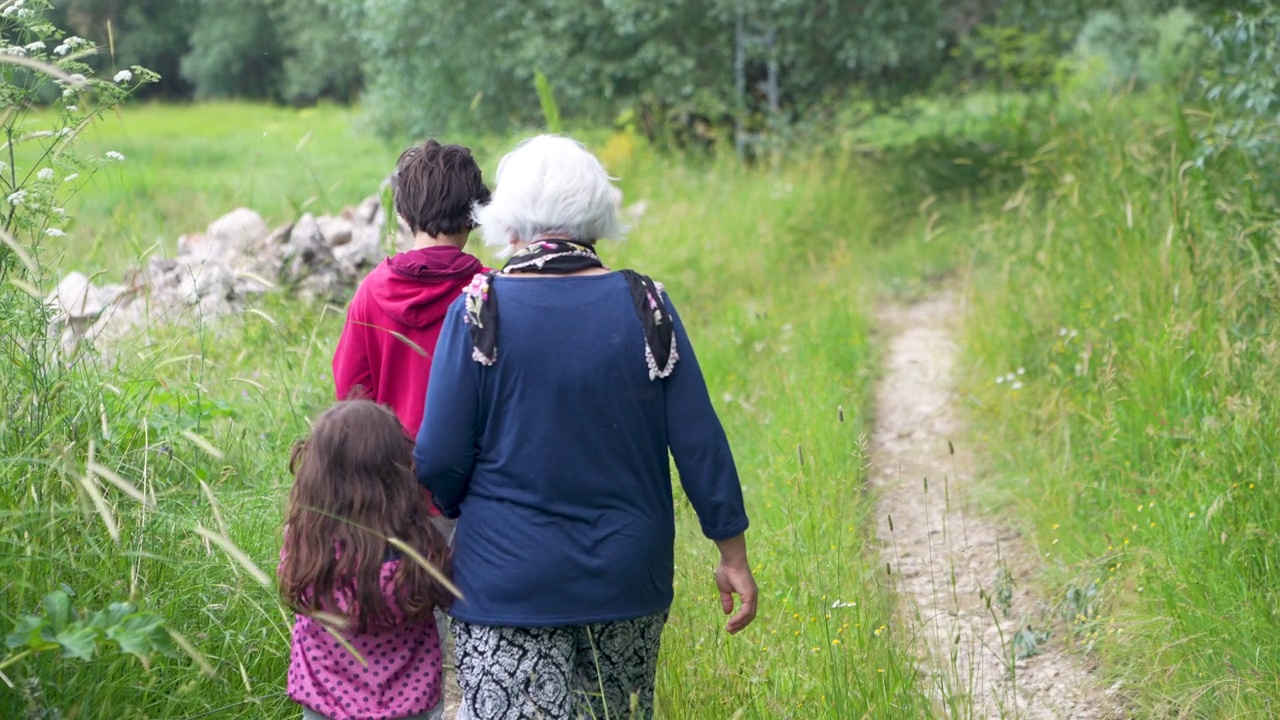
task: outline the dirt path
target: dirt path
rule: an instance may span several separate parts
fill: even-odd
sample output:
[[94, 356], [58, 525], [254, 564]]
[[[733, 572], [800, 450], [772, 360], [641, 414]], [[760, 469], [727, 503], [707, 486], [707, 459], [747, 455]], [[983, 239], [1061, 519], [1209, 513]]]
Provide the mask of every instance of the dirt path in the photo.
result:
[[1114, 690], [1101, 688], [1077, 655], [1064, 651], [1067, 634], [1059, 627], [1035, 644], [1036, 653], [1010, 667], [1015, 634], [1031, 625], [1033, 629], [1019, 641], [1047, 629], [1042, 602], [1029, 592], [1028, 576], [1035, 560], [1015, 532], [967, 511], [964, 484], [974, 463], [955, 402], [952, 374], [960, 316], [957, 298], [940, 293], [911, 306], [886, 306], [879, 315], [880, 326], [888, 338], [884, 375], [877, 390], [877, 416], [873, 432], [871, 482], [878, 496], [879, 536], [902, 598], [901, 621], [910, 625], [909, 632], [921, 640], [922, 675], [950, 718], [1042, 718], [1096, 720], [1124, 717]]

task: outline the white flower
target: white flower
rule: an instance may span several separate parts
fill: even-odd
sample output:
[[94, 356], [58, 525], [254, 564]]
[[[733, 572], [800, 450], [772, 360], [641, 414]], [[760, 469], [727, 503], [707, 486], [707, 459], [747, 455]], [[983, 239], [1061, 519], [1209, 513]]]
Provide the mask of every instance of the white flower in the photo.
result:
[[26, 55], [26, 50], [21, 46], [12, 46], [6, 49], [6, 53], [11, 56], [17, 56], [22, 57]]
[[127, 70], [121, 70], [114, 76], [113, 81], [118, 84], [133, 81], [133, 75], [131, 71]]
[[73, 49], [77, 47], [90, 44], [89, 41], [77, 36], [72, 36], [64, 40]]
[[87, 78], [81, 74], [77, 73], [69, 76], [69, 80], [74, 83], [83, 83], [87, 81]]
[[15, 15], [21, 6], [17, 5], [6, 7], [3, 13], [3, 17], [9, 17]]
[[1019, 367], [1016, 372], [1019, 376], [1026, 374], [1025, 373], [1025, 368], [1023, 367]]
[[45, 235], [52, 237], [65, 237], [66, 233], [62, 230], [57, 228], [49, 228], [45, 231]]
[[119, 162], [125, 160], [125, 156], [117, 151], [112, 150], [104, 153], [104, 157], [109, 161], [115, 161]]
[[25, 46], [25, 49], [29, 52], [33, 52], [46, 49], [45, 43], [41, 41], [35, 41]]
[[54, 49], [54, 53], [60, 56], [65, 56], [71, 49], [70, 45], [64, 43], [57, 45]]
[[66, 217], [67, 212], [64, 208], [60, 207], [56, 207], [51, 209], [52, 213], [61, 217]]
[[22, 205], [25, 201], [27, 193], [25, 190], [18, 190], [9, 195], [6, 199], [9, 204], [16, 207]]
[[1004, 377], [1002, 376], [998, 376], [995, 381], [998, 385], [1003, 383], [1004, 381]]
[[74, 96], [77, 90], [73, 87], [65, 87], [62, 93], [62, 98], [68, 98]]
[[1022, 383], [1020, 381], [1016, 381], [1011, 384], [1011, 389], [1013, 390], [1017, 390], [1023, 387]]
[[78, 179], [79, 175], [78, 173], [71, 173], [64, 179], [63, 183], [68, 183]]
[[39, 180], [48, 181], [53, 180], [54, 176], [54, 171], [50, 168], [43, 168], [37, 173], [37, 177]]
[[67, 109], [68, 112], [74, 112], [78, 111], [78, 107], [74, 105], [68, 105], [66, 109]]

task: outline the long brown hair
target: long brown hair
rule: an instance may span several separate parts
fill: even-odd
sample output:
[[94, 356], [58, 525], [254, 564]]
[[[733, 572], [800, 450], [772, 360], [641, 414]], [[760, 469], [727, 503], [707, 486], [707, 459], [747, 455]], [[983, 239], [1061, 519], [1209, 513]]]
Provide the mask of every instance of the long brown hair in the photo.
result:
[[[447, 545], [429, 520], [429, 504], [411, 469], [411, 443], [394, 414], [369, 400], [346, 400], [329, 407], [315, 422], [310, 437], [294, 447], [289, 466], [295, 477], [286, 517], [284, 551], [278, 574], [283, 600], [300, 614], [321, 612], [346, 618], [361, 632], [371, 625], [390, 625], [396, 620], [393, 611], [384, 598], [380, 583], [382, 564], [394, 551], [388, 539], [396, 538], [447, 573]], [[448, 595], [422, 566], [407, 556], [400, 563], [395, 577], [397, 606], [407, 621], [419, 621], [430, 616], [436, 604], [446, 604]]]

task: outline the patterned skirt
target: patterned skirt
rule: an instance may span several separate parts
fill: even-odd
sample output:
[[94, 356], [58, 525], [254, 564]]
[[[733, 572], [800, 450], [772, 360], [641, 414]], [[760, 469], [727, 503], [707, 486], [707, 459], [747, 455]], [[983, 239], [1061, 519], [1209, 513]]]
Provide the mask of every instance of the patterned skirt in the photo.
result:
[[667, 616], [666, 612], [630, 620], [574, 626], [537, 628], [499, 627], [453, 621], [458, 682], [464, 694], [457, 720], [605, 720], [650, 720], [653, 716], [654, 683], [661, 635]]

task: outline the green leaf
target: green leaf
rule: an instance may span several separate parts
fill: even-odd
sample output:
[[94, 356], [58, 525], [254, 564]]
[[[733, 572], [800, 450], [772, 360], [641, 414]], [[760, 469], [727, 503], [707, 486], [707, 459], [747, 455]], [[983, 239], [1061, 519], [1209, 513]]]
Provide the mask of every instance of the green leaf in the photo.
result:
[[535, 70], [535, 87], [542, 109], [547, 129], [550, 133], [557, 134], [562, 131], [562, 121], [559, 107], [546, 75], [540, 70]]
[[43, 601], [43, 607], [47, 623], [53, 635], [60, 633], [73, 622], [73, 615], [70, 598], [67, 593], [61, 590], [55, 590], [45, 595]]
[[126, 617], [137, 611], [132, 603], [119, 603], [112, 604], [106, 608], [95, 613], [90, 620], [90, 626], [104, 632], [117, 625]]
[[163, 625], [159, 625], [152, 631], [151, 638], [151, 645], [154, 650], [167, 657], [175, 658], [183, 656], [182, 655], [172, 637]]
[[57, 635], [57, 642], [62, 648], [62, 658], [77, 658], [84, 661], [90, 661], [94, 654], [99, 633], [93, 628], [77, 624], [66, 629]]
[[148, 655], [157, 644], [156, 639], [157, 633], [164, 633], [162, 619], [156, 614], [147, 612], [134, 614], [124, 618], [119, 624], [107, 630], [107, 637], [118, 644], [121, 651], [139, 656]]
[[44, 618], [34, 615], [25, 615], [17, 624], [12, 632], [6, 638], [7, 648], [14, 649], [25, 647], [35, 650], [47, 649], [50, 645], [42, 637], [42, 631], [45, 626]]

